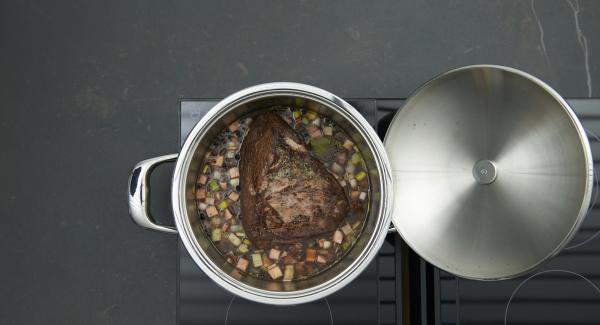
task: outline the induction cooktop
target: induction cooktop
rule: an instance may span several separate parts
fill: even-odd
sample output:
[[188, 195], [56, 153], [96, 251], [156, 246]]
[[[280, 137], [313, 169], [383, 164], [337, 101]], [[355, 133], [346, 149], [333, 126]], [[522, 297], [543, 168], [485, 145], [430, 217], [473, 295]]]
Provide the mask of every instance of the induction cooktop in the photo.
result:
[[[397, 234], [390, 234], [375, 259], [363, 273], [343, 289], [322, 300], [295, 306], [274, 306], [256, 303], [235, 296], [215, 284], [198, 268], [181, 243], [179, 244], [177, 300], [177, 324], [261, 324], [479, 324], [600, 324], [600, 209], [594, 203], [581, 228], [566, 249], [534, 273], [516, 279], [492, 282], [484, 282], [461, 279], [431, 266], [408, 248]], [[394, 114], [402, 105], [403, 99], [347, 99], [367, 120], [382, 138]], [[595, 135], [600, 133], [600, 99], [570, 99], [569, 103], [577, 114], [588, 133], [596, 165], [600, 156], [600, 139]], [[218, 99], [191, 99], [180, 101], [180, 146], [195, 124], [217, 103]]]

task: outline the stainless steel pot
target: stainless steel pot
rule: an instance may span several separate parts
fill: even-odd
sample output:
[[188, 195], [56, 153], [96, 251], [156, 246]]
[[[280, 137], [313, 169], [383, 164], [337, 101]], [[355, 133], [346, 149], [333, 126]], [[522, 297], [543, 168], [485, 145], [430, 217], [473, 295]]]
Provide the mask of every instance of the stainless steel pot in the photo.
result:
[[[172, 233], [178, 233], [187, 250], [203, 272], [222, 287], [239, 296], [259, 302], [282, 305], [303, 303], [322, 298], [338, 290], [357, 276], [376, 255], [387, 233], [391, 220], [393, 188], [392, 188], [390, 167], [383, 145], [370, 125], [353, 107], [337, 96], [316, 87], [294, 83], [268, 83], [244, 89], [224, 99], [211, 109], [193, 129], [183, 145], [180, 153], [142, 161], [133, 168], [129, 186], [129, 201], [130, 215], [137, 224], [149, 229]], [[215, 135], [230, 123], [244, 115], [281, 104], [294, 106], [298, 103], [331, 118], [346, 130], [363, 154], [369, 173], [372, 192], [369, 213], [364, 229], [357, 242], [346, 257], [329, 269], [306, 280], [286, 282], [263, 280], [240, 273], [222, 258], [210, 242], [206, 234], [195, 224], [196, 212], [193, 190], [197, 178], [198, 168]], [[172, 185], [172, 202], [176, 229], [156, 224], [149, 214], [148, 207], [149, 188], [148, 178], [153, 168], [160, 163], [177, 160]]]

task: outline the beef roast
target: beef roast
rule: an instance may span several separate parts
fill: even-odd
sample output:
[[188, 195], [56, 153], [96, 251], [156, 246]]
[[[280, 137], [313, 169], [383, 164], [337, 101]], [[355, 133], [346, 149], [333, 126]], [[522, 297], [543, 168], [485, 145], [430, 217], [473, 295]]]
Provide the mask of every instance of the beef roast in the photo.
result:
[[297, 243], [300, 238], [314, 236], [333, 231], [348, 212], [350, 208], [345, 192], [333, 175], [328, 172], [321, 162], [310, 154], [298, 135], [276, 112], [271, 111], [255, 117], [241, 146], [240, 174], [242, 222], [247, 236], [260, 248], [268, 248], [272, 243], [287, 244]]

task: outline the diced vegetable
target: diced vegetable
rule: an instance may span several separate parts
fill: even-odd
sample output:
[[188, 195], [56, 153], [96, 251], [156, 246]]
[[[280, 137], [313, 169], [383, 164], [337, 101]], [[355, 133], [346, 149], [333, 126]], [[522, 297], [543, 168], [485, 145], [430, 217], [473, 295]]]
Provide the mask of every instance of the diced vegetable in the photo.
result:
[[366, 173], [365, 172], [361, 170], [361, 171], [356, 174], [355, 177], [356, 180], [361, 181], [366, 177]]
[[357, 187], [357, 183], [356, 179], [350, 179], [350, 184], [351, 188], [355, 188]]
[[202, 211], [206, 210], [207, 206], [208, 207], [206, 203], [200, 202], [198, 204], [198, 209]]
[[207, 164], [205, 164], [202, 170], [202, 173], [207, 174], [209, 170], [209, 165]]
[[331, 165], [331, 169], [334, 173], [341, 174], [344, 172], [344, 168], [341, 166], [336, 162], [335, 162]]
[[308, 262], [314, 262], [316, 259], [316, 251], [315, 249], [307, 248], [306, 251], [306, 259], [304, 259]]
[[353, 153], [350, 159], [353, 165], [359, 165], [361, 163], [362, 159], [362, 158], [358, 152], [354, 152], [356, 153]]
[[282, 276], [282, 271], [275, 263], [268, 268], [268, 272], [272, 279], [277, 279]]
[[323, 155], [328, 152], [331, 146], [331, 141], [329, 138], [325, 138], [321, 137], [322, 138], [315, 138], [310, 140], [310, 143], [311, 147], [315, 153], [315, 154], [319, 156]]
[[318, 138], [322, 137], [322, 133], [320, 129], [319, 128], [315, 126], [310, 126], [312, 127], [307, 127], [307, 129], [308, 133], [311, 138]]
[[229, 174], [230, 178], [238, 178], [239, 176], [239, 169], [238, 167], [234, 167], [230, 169], [229, 170]]
[[294, 266], [292, 265], [285, 265], [284, 273], [283, 277], [283, 281], [290, 281], [293, 279], [294, 275]]
[[[355, 167], [351, 162], [348, 162], [346, 166], [345, 170], [348, 174], [352, 174], [354, 173]], [[354, 176], [352, 175], [352, 179]]]
[[237, 119], [236, 121], [230, 124], [229, 126], [229, 130], [233, 132], [237, 131], [240, 127], [241, 125], [239, 121]]
[[362, 202], [363, 201], [366, 199], [367, 193], [365, 192], [361, 192], [359, 196], [359, 198]]
[[213, 217], [219, 214], [215, 206], [209, 206], [206, 208], [206, 212], [208, 216], [209, 217]]
[[305, 117], [302, 118], [302, 123], [306, 125], [307, 124], [309, 123], [309, 120]]
[[323, 134], [326, 136], [332, 136], [333, 132], [333, 128], [331, 126], [327, 126], [323, 128]]
[[243, 241], [243, 243], [247, 245], [251, 245], [251, 241], [249, 239], [245, 238]]
[[214, 205], [215, 201], [214, 202], [214, 198], [210, 197], [208, 197], [205, 199], [205, 203], [208, 205]]
[[347, 139], [346, 139], [344, 143], [343, 142], [343, 147], [347, 149], [348, 150], [352, 149], [354, 145], [353, 142]]
[[208, 186], [210, 190], [214, 192], [215, 191], [217, 191], [220, 187], [219, 183], [215, 180], [211, 180], [213, 181], [209, 182]]
[[203, 174], [199, 176], [198, 181], [199, 184], [205, 185], [208, 179], [207, 175]]
[[211, 236], [212, 241], [216, 242], [221, 240], [221, 230], [220, 228], [217, 228], [213, 229]]
[[222, 231], [225, 232], [228, 230], [229, 230], [230, 226], [230, 224], [226, 222], [227, 223], [224, 223], [222, 227]]
[[358, 191], [351, 191], [350, 196], [352, 200], [356, 200], [359, 196], [360, 192]]
[[319, 117], [316, 117], [313, 121], [312, 119], [312, 124], [319, 126], [320, 126], [320, 123], [321, 121]]
[[347, 185], [347, 184], [345, 180], [341, 180], [340, 183], [341, 186], [344, 187]]
[[336, 230], [334, 233], [333, 238], [333, 242], [338, 243], [336, 244], [341, 244], [343, 240], [343, 234], [340, 230]]
[[242, 257], [240, 257], [237, 262], [236, 267], [237, 268], [243, 271], [246, 271], [247, 268], [249, 263], [248, 264], [248, 260], [247, 260]]
[[232, 191], [229, 195], [229, 196], [227, 197], [233, 201], [237, 201], [239, 197], [239, 194], [236, 192]]
[[220, 155], [218, 156], [216, 156], [214, 161], [213, 164], [213, 165], [218, 166], [222, 166], [224, 161], [224, 157]]
[[228, 207], [228, 203], [227, 200], [224, 200], [220, 202], [217, 207], [218, 207], [218, 209], [222, 211], [226, 209]]
[[241, 225], [237, 224], [231, 226], [231, 231], [234, 232], [238, 232], [243, 231], [243, 227]]
[[327, 240], [326, 239], [323, 243], [323, 248], [326, 249], [330, 248], [331, 246], [331, 242]]
[[288, 255], [283, 258], [283, 262], [286, 264], [293, 264], [297, 262], [297, 260], [291, 256]]
[[237, 246], [241, 244], [241, 240], [235, 234], [231, 233], [230, 233], [228, 237], [229, 241], [234, 245]]
[[247, 235], [242, 231], [237, 231], [239, 232], [235, 232], [236, 235], [241, 238], [243, 238]]
[[219, 180], [221, 176], [221, 172], [220, 170], [216, 170], [211, 174], [211, 178], [217, 180]]
[[238, 249], [241, 253], [245, 253], [248, 252], [248, 246], [245, 244], [240, 244], [238, 248]]
[[341, 229], [345, 236], [346, 234], [346, 236], [352, 233], [353, 231], [352, 227], [350, 225], [346, 223]]
[[257, 268], [262, 266], [262, 259], [260, 254], [258, 254], [254, 253], [256, 254], [251, 254], [252, 262], [254, 267]]
[[342, 245], [342, 249], [345, 251], [348, 250], [351, 244], [351, 243], [346, 241], [346, 243], [345, 241]]
[[214, 227], [218, 227], [220, 226], [222, 221], [221, 218], [217, 217], [213, 217], [215, 218], [212, 218], [210, 222]]
[[263, 266], [267, 267], [273, 263], [269, 260], [269, 258], [264, 254], [260, 257], [262, 258], [262, 262]]
[[225, 154], [225, 158], [230, 159], [236, 158], [235, 157], [235, 152], [233, 151], [227, 151]]
[[196, 192], [196, 199], [199, 200], [204, 200], [206, 197], [206, 190], [204, 189], [197, 189]]
[[229, 209], [226, 208], [224, 211], [224, 218], [227, 220], [231, 219], [233, 216], [229, 210]]
[[325, 264], [327, 261], [325, 257], [321, 255], [318, 255], [316, 259], [316, 262], [319, 263]]
[[239, 185], [239, 178], [234, 178], [236, 179], [230, 179], [230, 182], [231, 186], [235, 188], [236, 187]]
[[273, 260], [278, 260], [280, 256], [281, 252], [282, 251], [272, 248], [269, 253], [269, 258]]
[[317, 114], [313, 111], [307, 111], [305, 115], [305, 116], [307, 119], [312, 121], [313, 120], [316, 118], [317, 118]]
[[298, 110], [294, 110], [292, 113], [294, 119], [296, 119], [300, 118], [301, 114], [302, 113]]

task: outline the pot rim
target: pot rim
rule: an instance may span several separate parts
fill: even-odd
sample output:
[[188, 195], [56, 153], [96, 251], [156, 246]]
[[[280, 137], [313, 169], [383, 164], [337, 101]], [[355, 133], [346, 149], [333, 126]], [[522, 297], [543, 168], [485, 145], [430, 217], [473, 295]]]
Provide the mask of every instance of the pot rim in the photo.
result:
[[[340, 289], [359, 275], [373, 259], [382, 245], [391, 222], [393, 199], [393, 190], [390, 164], [382, 142], [374, 130], [356, 109], [339, 97], [319, 88], [299, 83], [283, 82], [274, 82], [253, 86], [239, 91], [225, 98], [212, 108], [193, 128], [181, 149], [174, 172], [171, 193], [174, 217], [180, 238], [196, 264], [216, 283], [227, 290], [241, 297], [258, 302], [279, 305], [289, 305], [310, 302], [324, 297]], [[283, 95], [301, 96], [318, 102], [326, 106], [333, 107], [351, 123], [362, 136], [374, 155], [381, 189], [381, 197], [379, 201], [376, 226], [373, 233], [366, 246], [351, 264], [333, 278], [311, 288], [293, 291], [270, 291], [256, 288], [234, 278], [223, 271], [198, 245], [188, 217], [185, 196], [187, 174], [195, 149], [206, 133], [223, 116], [245, 102], [267, 97], [281, 96]]]

